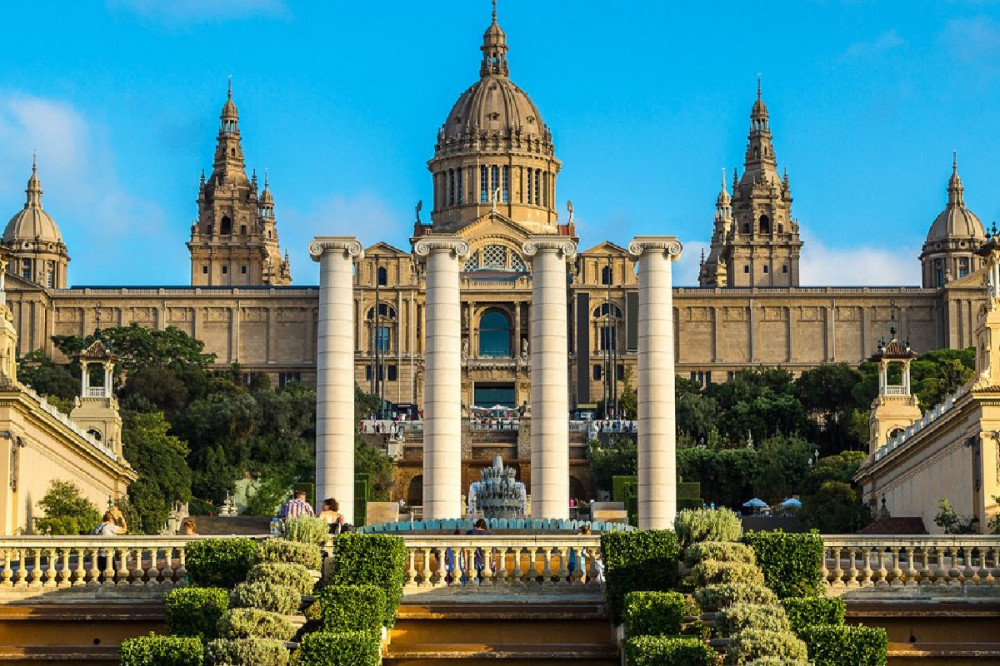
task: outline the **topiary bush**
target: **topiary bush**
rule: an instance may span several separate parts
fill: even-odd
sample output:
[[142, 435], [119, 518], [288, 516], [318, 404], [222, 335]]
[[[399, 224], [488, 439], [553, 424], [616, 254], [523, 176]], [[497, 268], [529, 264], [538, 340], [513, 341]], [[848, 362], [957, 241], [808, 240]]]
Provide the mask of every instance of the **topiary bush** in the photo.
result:
[[639, 530], [635, 531], [606, 532], [601, 535], [601, 550], [605, 567], [605, 594], [609, 613], [614, 624], [621, 623], [625, 594], [636, 591], [668, 591], [677, 586], [679, 549], [675, 533], [667, 530]]
[[779, 632], [787, 632], [791, 630], [789, 620], [781, 606], [777, 605], [765, 605], [744, 603], [740, 602], [719, 610], [715, 618], [715, 626], [718, 633], [723, 636], [735, 634], [747, 628], [755, 628], [763, 630]]
[[728, 508], [709, 509], [686, 509], [678, 512], [675, 518], [674, 525], [678, 540], [683, 549], [695, 543], [709, 541], [717, 542], [738, 541], [743, 533], [742, 524], [738, 515]]
[[333, 542], [333, 551], [328, 584], [333, 585], [376, 585], [384, 589], [386, 601], [382, 611], [382, 626], [391, 627], [395, 624], [395, 614], [401, 600], [406, 568], [406, 546], [401, 538], [387, 535], [373, 534], [349, 533], [338, 536]]
[[733, 664], [741, 664], [765, 657], [800, 661], [808, 659], [806, 644], [789, 631], [781, 632], [768, 631], [752, 628], [747, 628], [730, 636], [726, 652], [726, 661]]
[[760, 605], [778, 605], [777, 595], [769, 588], [759, 585], [729, 584], [718, 584], [697, 589], [693, 594], [703, 612], [715, 612], [736, 603], [746, 603]]
[[266, 563], [262, 563], [254, 566], [248, 573], [247, 582], [268, 582], [293, 588], [297, 590], [300, 595], [308, 595], [312, 594], [315, 582], [308, 569], [300, 564]]
[[838, 598], [816, 597], [790, 597], [782, 600], [786, 613], [793, 631], [798, 634], [806, 627], [814, 625], [844, 625], [846, 607], [844, 601]]
[[255, 608], [277, 613], [283, 615], [290, 615], [298, 611], [301, 604], [301, 596], [295, 589], [267, 582], [254, 582], [252, 583], [240, 583], [233, 590], [230, 596], [230, 607], [235, 608]]
[[207, 664], [214, 666], [287, 666], [290, 661], [289, 652], [282, 641], [272, 639], [252, 638], [244, 639], [216, 639], [209, 642], [206, 650]]
[[195, 586], [230, 588], [245, 580], [247, 574], [260, 549], [260, 542], [245, 538], [213, 538], [194, 541], [188, 544], [185, 550], [187, 571], [190, 582]]
[[218, 623], [217, 635], [222, 638], [232, 639], [247, 638], [270, 638], [288, 642], [298, 631], [288, 620], [285, 616], [256, 608], [238, 608], [230, 610], [223, 614]]
[[281, 539], [268, 539], [263, 544], [254, 563], [281, 563], [300, 564], [311, 570], [320, 570], [322, 562], [322, 552], [319, 546], [309, 543], [303, 543]]
[[766, 584], [781, 598], [793, 597], [814, 596], [822, 594], [822, 569], [824, 550], [822, 538], [817, 532], [801, 534], [789, 534], [779, 530], [762, 532], [748, 532], [742, 540], [754, 549], [758, 565], [763, 572]]
[[227, 590], [219, 588], [176, 588], [169, 591], [164, 598], [166, 626], [169, 633], [176, 636], [186, 636], [199, 637], [205, 640], [214, 638], [218, 635], [216, 630], [219, 619], [229, 606], [229, 594]]
[[196, 637], [162, 636], [151, 633], [147, 636], [124, 639], [119, 648], [119, 666], [202, 666], [204, 662], [204, 649], [201, 639]]
[[704, 560], [692, 569], [692, 576], [696, 586], [703, 586], [724, 583], [763, 585], [764, 581], [763, 573], [756, 565], [739, 562], [722, 562], [714, 560]]
[[815, 666], [886, 666], [888, 638], [885, 629], [859, 626], [812, 625], [804, 628], [800, 635], [807, 645], [809, 658]]
[[382, 611], [386, 606], [385, 591], [380, 587], [373, 585], [341, 585], [337, 586], [329, 586], [320, 591], [318, 597], [322, 615], [322, 626], [324, 631], [331, 632], [378, 630], [383, 625], [384, 615]]
[[776, 657], [763, 657], [746, 662], [745, 666], [811, 666], [807, 660], [793, 659], [784, 659]]
[[675, 592], [638, 591], [625, 594], [623, 617], [627, 636], [652, 635], [680, 635], [685, 614], [686, 602], [682, 594]]
[[373, 631], [352, 631], [335, 633], [323, 631], [305, 635], [296, 654], [296, 666], [377, 666], [380, 662], [380, 641], [379, 634]]
[[317, 517], [307, 516], [302, 516], [284, 522], [282, 533], [285, 539], [290, 541], [314, 545], [320, 547], [326, 543], [330, 535], [330, 525], [324, 520]]
[[716, 666], [722, 663], [721, 655], [700, 639], [692, 637], [644, 636], [629, 637], [625, 644], [626, 663], [630, 666], [661, 666], [669, 664], [671, 666]]
[[757, 564], [753, 549], [744, 543], [733, 542], [705, 541], [703, 542], [695, 543], [684, 550], [684, 560], [688, 566], [694, 566], [704, 560], [715, 560], [725, 562], [742, 562], [748, 564]]

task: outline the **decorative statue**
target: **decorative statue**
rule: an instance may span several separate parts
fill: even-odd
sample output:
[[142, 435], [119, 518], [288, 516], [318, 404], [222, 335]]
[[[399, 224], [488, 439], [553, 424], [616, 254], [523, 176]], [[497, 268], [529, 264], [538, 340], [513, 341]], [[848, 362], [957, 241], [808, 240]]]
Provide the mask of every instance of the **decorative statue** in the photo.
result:
[[421, 224], [420, 215], [422, 208], [422, 200], [418, 200], [418, 201], [415, 207], [416, 224], [419, 225]]
[[468, 358], [469, 352], [469, 342], [467, 338], [462, 340], [461, 355], [463, 359]]
[[571, 225], [574, 223], [574, 207], [572, 201], [568, 199], [567, 203], [567, 207], [569, 215], [568, 220], [568, 224]]
[[527, 338], [522, 338], [521, 351], [521, 357], [527, 358], [529, 354], [529, 342]]

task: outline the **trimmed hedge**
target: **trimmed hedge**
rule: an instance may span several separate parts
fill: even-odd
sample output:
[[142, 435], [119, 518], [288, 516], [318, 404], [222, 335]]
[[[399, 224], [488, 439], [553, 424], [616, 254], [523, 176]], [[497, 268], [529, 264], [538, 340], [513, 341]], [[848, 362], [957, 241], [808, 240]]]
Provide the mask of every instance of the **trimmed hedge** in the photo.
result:
[[320, 570], [322, 562], [322, 552], [319, 546], [282, 539], [268, 539], [263, 544], [254, 563], [281, 563], [300, 564], [311, 570]]
[[748, 628], [730, 636], [726, 652], [727, 662], [735, 664], [743, 664], [747, 662], [766, 657], [800, 661], [806, 660], [808, 656], [805, 643], [789, 631], [783, 632], [766, 631], [752, 628]]
[[214, 666], [287, 666], [290, 661], [290, 655], [283, 642], [271, 639], [249, 638], [247, 639], [216, 639], [208, 643], [206, 653], [208, 664]]
[[382, 609], [386, 607], [385, 591], [376, 585], [343, 585], [341, 586], [329, 586], [320, 591], [318, 598], [322, 614], [322, 627], [325, 632], [334, 632], [376, 630], [382, 626], [383, 616]]
[[186, 546], [186, 568], [190, 582], [195, 586], [230, 588], [245, 580], [248, 572], [260, 549], [260, 542], [245, 538], [216, 538], [193, 541]]
[[822, 591], [822, 569], [824, 549], [822, 538], [817, 532], [801, 534], [790, 534], [778, 530], [763, 532], [748, 532], [742, 539], [754, 549], [758, 565], [763, 572], [766, 584], [781, 598], [811, 596], [819, 595]]
[[228, 639], [249, 638], [270, 638], [288, 642], [298, 631], [288, 620], [286, 616], [255, 608], [236, 608], [226, 612], [219, 620], [217, 633], [219, 637]]
[[811, 666], [807, 660], [795, 659], [785, 659], [774, 657], [763, 657], [747, 662], [745, 666]]
[[201, 640], [196, 637], [164, 636], [151, 633], [147, 636], [124, 639], [119, 647], [119, 666], [202, 666], [204, 662], [204, 648]]
[[265, 582], [255, 582], [251, 583], [241, 583], [234, 588], [230, 596], [230, 607], [235, 608], [255, 608], [284, 615], [290, 615], [298, 611], [301, 604], [301, 595], [293, 588]]
[[682, 594], [675, 592], [638, 591], [629, 593], [625, 596], [623, 615], [627, 636], [652, 635], [680, 635], [685, 614], [686, 600]]
[[885, 629], [858, 626], [814, 625], [803, 628], [800, 635], [807, 645], [809, 658], [815, 666], [886, 666], [888, 638]]
[[628, 638], [625, 644], [626, 663], [630, 666], [662, 666], [666, 664], [673, 666], [715, 666], [721, 663], [721, 656], [705, 642], [695, 637], [638, 636]]
[[729, 584], [718, 584], [697, 589], [693, 594], [703, 612], [716, 612], [736, 603], [745, 603], [759, 605], [778, 605], [778, 599], [774, 592], [768, 587], [757, 585]]
[[739, 540], [743, 533], [741, 520], [737, 514], [728, 508], [703, 509], [686, 509], [677, 513], [674, 522], [675, 531], [680, 545], [685, 548], [695, 543], [708, 541], [717, 542], [734, 542]]
[[758, 566], [741, 562], [721, 562], [714, 560], [704, 560], [693, 568], [692, 575], [696, 586], [702, 586], [725, 583], [764, 585], [764, 576]]
[[748, 628], [755, 628], [768, 631], [787, 632], [791, 630], [788, 618], [781, 606], [737, 603], [719, 611], [715, 618], [715, 626], [718, 633], [723, 636], [731, 635]]
[[405, 578], [407, 552], [404, 541], [399, 537], [377, 534], [347, 533], [334, 538], [331, 570], [327, 582], [331, 585], [378, 585], [385, 593], [386, 601], [382, 611], [381, 626], [392, 627], [395, 623], [395, 614], [402, 598], [402, 590]]
[[314, 580], [308, 569], [300, 564], [268, 563], [262, 563], [254, 566], [248, 573], [247, 582], [268, 582], [289, 587], [295, 589], [302, 595], [311, 595], [315, 584]]
[[705, 541], [690, 545], [684, 552], [684, 558], [687, 566], [694, 566], [705, 560], [715, 560], [725, 562], [742, 562], [748, 564], [756, 564], [756, 559], [753, 549], [744, 543], [734, 542]]
[[198, 637], [206, 640], [217, 637], [217, 623], [229, 605], [229, 594], [227, 590], [219, 588], [176, 588], [169, 591], [164, 598], [166, 625], [170, 635]]
[[377, 666], [380, 662], [380, 635], [373, 631], [358, 631], [335, 633], [321, 631], [305, 635], [296, 654], [296, 666]]
[[283, 537], [289, 541], [310, 544], [320, 547], [324, 545], [330, 536], [330, 525], [325, 520], [311, 516], [302, 516], [285, 522], [283, 528]]
[[844, 625], [846, 607], [843, 600], [838, 598], [814, 597], [790, 597], [782, 600], [782, 602], [793, 631], [798, 634], [806, 627], [814, 625]]
[[679, 549], [676, 535], [670, 530], [639, 530], [635, 531], [606, 532], [601, 535], [601, 550], [605, 566], [605, 594], [609, 613], [614, 624], [621, 623], [625, 594], [636, 591], [668, 591], [676, 587], [678, 578], [678, 561]]

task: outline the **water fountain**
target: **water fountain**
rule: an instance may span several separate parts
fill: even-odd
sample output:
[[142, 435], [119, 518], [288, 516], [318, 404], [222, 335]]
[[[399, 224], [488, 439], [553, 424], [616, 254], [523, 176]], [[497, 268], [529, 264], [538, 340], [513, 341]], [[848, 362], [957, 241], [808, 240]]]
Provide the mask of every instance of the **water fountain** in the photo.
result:
[[504, 465], [501, 456], [495, 456], [491, 467], [484, 468], [481, 473], [481, 480], [470, 485], [468, 496], [468, 514], [473, 515], [481, 515], [487, 519], [524, 517], [527, 500], [525, 485], [521, 482], [516, 481], [514, 468]]

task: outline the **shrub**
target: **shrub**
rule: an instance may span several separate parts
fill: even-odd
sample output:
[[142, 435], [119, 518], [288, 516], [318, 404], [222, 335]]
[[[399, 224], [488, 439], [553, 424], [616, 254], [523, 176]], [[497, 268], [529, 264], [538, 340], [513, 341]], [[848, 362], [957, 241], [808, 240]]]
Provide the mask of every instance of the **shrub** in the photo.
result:
[[312, 594], [315, 582], [308, 569], [301, 564], [261, 563], [253, 567], [248, 574], [246, 582], [268, 582], [296, 589], [300, 595], [307, 595]]
[[845, 604], [843, 600], [838, 598], [814, 597], [792, 597], [781, 600], [786, 611], [792, 630], [797, 634], [801, 633], [802, 629], [812, 625], [843, 625], [845, 616]]
[[807, 660], [807, 654], [806, 645], [789, 631], [781, 632], [768, 631], [752, 628], [747, 628], [742, 631], [730, 636], [727, 651], [727, 661], [736, 664], [741, 664], [764, 657], [769, 657], [788, 660]]
[[317, 517], [307, 516], [302, 516], [285, 522], [283, 528], [283, 537], [289, 541], [310, 544], [320, 547], [326, 543], [329, 537], [330, 525], [324, 520]]
[[284, 539], [269, 539], [263, 543], [255, 563], [285, 563], [300, 564], [311, 570], [320, 570], [322, 561], [322, 553], [320, 547], [313, 544], [301, 543]]
[[679, 543], [684, 549], [697, 542], [714, 541], [731, 542], [739, 540], [743, 533], [742, 524], [738, 515], [730, 509], [720, 508], [718, 509], [688, 509], [680, 511], [675, 518], [674, 525]]
[[768, 631], [787, 632], [791, 630], [789, 620], [781, 606], [777, 605], [764, 605], [744, 603], [740, 602], [732, 605], [719, 611], [715, 618], [716, 629], [720, 635], [727, 636], [737, 633], [747, 628], [755, 628]]
[[667, 664], [674, 666], [714, 666], [721, 663], [721, 656], [705, 642], [693, 637], [637, 636], [628, 638], [625, 645], [626, 663], [632, 666], [660, 666]]
[[376, 630], [383, 626], [384, 615], [382, 611], [386, 606], [385, 591], [376, 585], [340, 585], [326, 587], [318, 594], [322, 617], [323, 631], [334, 632], [365, 630]]
[[390, 627], [394, 625], [396, 610], [402, 598], [402, 589], [405, 578], [406, 556], [406, 546], [401, 538], [388, 535], [349, 533], [335, 538], [329, 583], [333, 585], [361, 585], [370, 584], [380, 586], [385, 593], [386, 601], [382, 613], [382, 626]]
[[781, 598], [791, 597], [814, 596], [821, 593], [822, 571], [824, 548], [821, 536], [815, 532], [803, 534], [789, 534], [778, 530], [766, 532], [749, 532], [744, 537], [744, 541], [754, 549], [758, 565], [763, 572], [766, 584]]
[[714, 560], [704, 560], [693, 568], [692, 575], [696, 585], [701, 586], [723, 583], [736, 583], [760, 585], [764, 585], [764, 575], [756, 565], [739, 562], [722, 562]]
[[380, 641], [379, 634], [373, 631], [355, 631], [336, 633], [321, 631], [305, 635], [297, 652], [296, 666], [377, 666], [380, 662]]
[[247, 638], [269, 638], [284, 641], [290, 640], [298, 631], [285, 616], [255, 608], [237, 608], [225, 612], [218, 623], [217, 635], [222, 638], [232, 639]]
[[38, 502], [39, 507], [46, 516], [35, 520], [34, 529], [35, 534], [68, 535], [87, 534], [101, 522], [101, 514], [94, 503], [82, 495], [80, 488], [72, 482], [53, 479], [44, 495]]
[[209, 642], [206, 651], [208, 664], [215, 666], [287, 666], [290, 660], [288, 651], [282, 641], [272, 639], [248, 638], [246, 639], [216, 639]]
[[741, 562], [749, 564], [757, 564], [753, 549], [743, 543], [731, 542], [705, 541], [690, 545], [684, 552], [685, 561], [688, 566], [693, 566], [704, 560], [715, 560], [725, 562]]
[[260, 548], [258, 541], [245, 538], [224, 538], [220, 539], [204, 539], [191, 542], [186, 546], [186, 567], [191, 583], [198, 586], [231, 588], [244, 580]]
[[668, 591], [676, 586], [678, 576], [677, 563], [679, 552], [676, 535], [669, 530], [642, 530], [636, 531], [605, 532], [601, 536], [601, 549], [605, 566], [605, 593], [609, 613], [614, 624], [622, 622], [623, 601], [626, 594], [635, 591]]
[[169, 633], [176, 636], [195, 636], [206, 640], [217, 637], [216, 627], [219, 619], [229, 606], [229, 594], [227, 590], [218, 588], [176, 588], [169, 591], [164, 597], [166, 625]]
[[886, 665], [888, 639], [885, 629], [859, 626], [814, 625], [803, 628], [801, 635], [808, 648], [809, 658], [815, 666], [882, 666]]
[[628, 636], [651, 635], [676, 635], [681, 633], [686, 604], [684, 596], [677, 592], [636, 591], [626, 594], [624, 601], [623, 618]]
[[793, 659], [786, 659], [775, 657], [763, 657], [746, 662], [746, 666], [811, 666], [807, 660]]
[[119, 648], [119, 665], [124, 666], [202, 666], [204, 659], [204, 650], [201, 640], [196, 637], [162, 636], [151, 633], [147, 636], [124, 639]]
[[718, 584], [697, 589], [693, 595], [704, 612], [713, 612], [718, 611], [736, 603], [745, 603], [761, 605], [776, 605], [778, 601], [777, 597], [772, 590], [764, 586], [756, 585], [730, 584]]
[[285, 615], [295, 614], [301, 604], [301, 596], [295, 589], [267, 582], [254, 582], [252, 583], [240, 583], [233, 590], [230, 596], [230, 607], [235, 608], [255, 608]]

